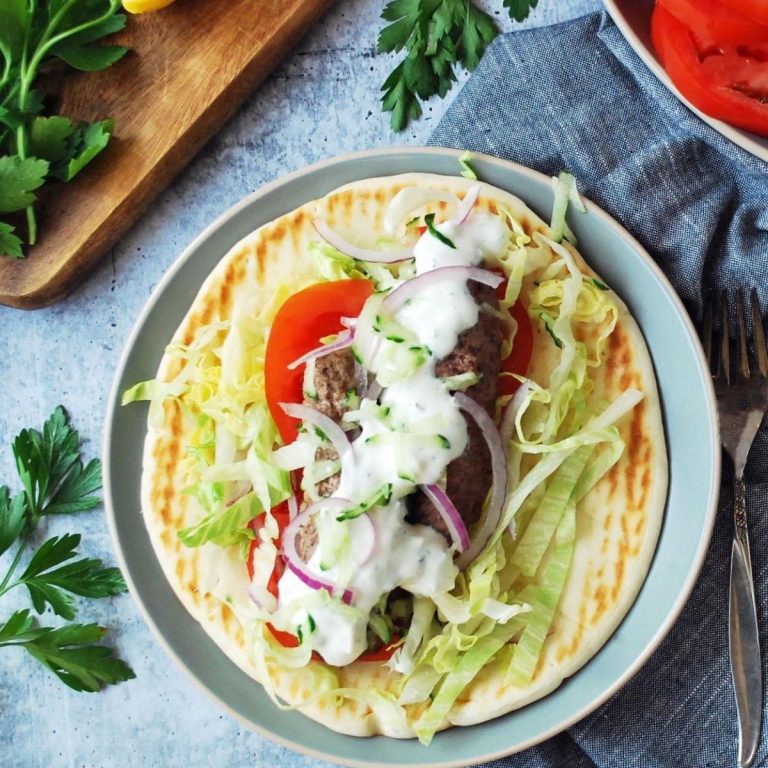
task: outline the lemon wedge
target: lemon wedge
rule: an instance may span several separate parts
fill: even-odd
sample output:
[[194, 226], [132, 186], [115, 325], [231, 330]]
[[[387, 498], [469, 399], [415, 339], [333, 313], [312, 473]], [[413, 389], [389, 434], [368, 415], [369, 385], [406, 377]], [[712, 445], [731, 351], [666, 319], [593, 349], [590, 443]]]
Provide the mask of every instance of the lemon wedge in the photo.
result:
[[140, 14], [161, 9], [171, 4], [175, 0], [123, 0], [123, 6], [126, 11], [135, 14]]

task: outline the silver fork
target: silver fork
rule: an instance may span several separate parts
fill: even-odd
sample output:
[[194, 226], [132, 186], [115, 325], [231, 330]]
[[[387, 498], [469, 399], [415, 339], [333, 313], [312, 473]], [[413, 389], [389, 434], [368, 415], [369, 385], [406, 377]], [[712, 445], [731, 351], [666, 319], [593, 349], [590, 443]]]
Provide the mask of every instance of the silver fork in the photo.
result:
[[[743, 473], [749, 451], [768, 406], [768, 357], [757, 296], [753, 287], [750, 298], [753, 329], [752, 342], [757, 371], [750, 370], [749, 342], [745, 326], [745, 306], [741, 288], [736, 292], [736, 310], [737, 330], [735, 362], [733, 366], [730, 353], [728, 293], [720, 291], [718, 302], [712, 294], [705, 308], [704, 327], [704, 347], [711, 366], [718, 403], [723, 447], [732, 460], [734, 477], [733, 536], [731, 559], [729, 605], [729, 645], [731, 669], [739, 722], [739, 767], [746, 768], [753, 762], [760, 736], [762, 709], [762, 674], [755, 597], [748, 535], [745, 490]], [[721, 319], [720, 343], [714, 344], [713, 317], [717, 311], [715, 303], [719, 304]]]

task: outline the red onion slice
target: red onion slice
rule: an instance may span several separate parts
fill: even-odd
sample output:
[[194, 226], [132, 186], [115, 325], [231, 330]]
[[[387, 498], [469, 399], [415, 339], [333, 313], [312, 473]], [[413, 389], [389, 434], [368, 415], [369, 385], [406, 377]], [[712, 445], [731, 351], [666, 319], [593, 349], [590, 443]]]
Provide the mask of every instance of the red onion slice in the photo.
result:
[[355, 554], [355, 565], [359, 568], [365, 565], [375, 556], [378, 551], [378, 530], [374, 520], [367, 512], [352, 521], [367, 521], [370, 528], [366, 545], [361, 547]]
[[312, 222], [316, 231], [327, 243], [341, 252], [358, 260], [380, 263], [393, 263], [413, 259], [412, 250], [388, 252], [361, 248], [349, 242], [336, 233], [324, 222], [318, 219]]
[[[357, 529], [355, 535], [359, 534], [354, 553], [352, 555], [355, 565], [359, 567], [369, 560], [375, 548], [377, 535], [376, 527], [373, 520], [366, 512], [356, 518], [340, 523]], [[322, 498], [308, 506], [304, 513], [308, 516], [312, 516], [325, 509], [346, 511], [355, 506], [354, 502], [348, 499], [332, 496]]]
[[460, 225], [464, 223], [477, 202], [481, 189], [481, 185], [477, 184], [470, 187], [463, 199], [461, 204], [456, 213], [455, 219], [456, 223]]
[[458, 391], [453, 398], [457, 405], [474, 419], [481, 431], [490, 451], [492, 466], [492, 481], [491, 496], [481, 528], [475, 535], [470, 547], [457, 559], [457, 566], [463, 570], [476, 558], [498, 526], [506, 493], [507, 478], [506, 457], [499, 432], [492, 419], [485, 409], [465, 394]]
[[452, 540], [459, 552], [465, 552], [470, 546], [469, 534], [459, 513], [452, 501], [441, 487], [437, 485], [419, 485], [420, 489], [424, 492], [436, 508], [447, 527]]
[[[282, 555], [286, 565], [303, 583], [313, 589], [324, 589], [333, 595], [339, 589], [330, 582], [321, 580], [309, 570], [306, 563], [301, 559], [296, 548], [296, 537], [303, 526], [315, 514], [322, 508], [329, 509], [342, 508], [347, 509], [354, 504], [351, 500], [334, 497], [330, 497], [314, 503], [290, 522], [282, 535]], [[349, 589], [344, 589], [341, 600], [350, 605], [354, 598], [354, 592]]]
[[488, 270], [476, 267], [454, 266], [449, 266], [430, 270], [404, 282], [388, 295], [381, 304], [381, 311], [391, 317], [411, 298], [429, 286], [448, 281], [463, 281], [472, 280], [496, 288], [505, 278]]
[[279, 407], [289, 416], [308, 422], [319, 428], [328, 438], [333, 445], [340, 458], [352, 447], [349, 440], [343, 430], [330, 418], [316, 409], [304, 405], [289, 403], [278, 403]]
[[384, 220], [384, 230], [390, 235], [395, 235], [405, 220], [407, 216], [417, 209], [422, 208], [433, 203], [445, 202], [458, 209], [460, 202], [456, 195], [432, 188], [412, 187], [407, 187], [398, 191], [388, 205]]
[[339, 333], [338, 338], [332, 343], [323, 345], [308, 352], [287, 365], [288, 370], [293, 370], [303, 364], [310, 360], [322, 357], [331, 353], [351, 346], [354, 340], [354, 335], [350, 330], [346, 330]]

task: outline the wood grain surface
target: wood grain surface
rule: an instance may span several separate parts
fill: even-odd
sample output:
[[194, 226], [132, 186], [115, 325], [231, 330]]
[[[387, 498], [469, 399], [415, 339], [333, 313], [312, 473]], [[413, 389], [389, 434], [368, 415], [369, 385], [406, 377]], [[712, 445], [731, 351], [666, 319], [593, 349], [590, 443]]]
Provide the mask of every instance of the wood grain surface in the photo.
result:
[[59, 112], [77, 120], [97, 120], [113, 116], [116, 128], [109, 146], [72, 183], [51, 190], [39, 207], [40, 237], [23, 261], [0, 257], [0, 303], [29, 310], [51, 304], [72, 290], [209, 138], [277, 64], [333, 0], [180, 0], [161, 12], [129, 18], [128, 28], [113, 40], [131, 47], [131, 51], [110, 69], [98, 73], [74, 74], [65, 78]]

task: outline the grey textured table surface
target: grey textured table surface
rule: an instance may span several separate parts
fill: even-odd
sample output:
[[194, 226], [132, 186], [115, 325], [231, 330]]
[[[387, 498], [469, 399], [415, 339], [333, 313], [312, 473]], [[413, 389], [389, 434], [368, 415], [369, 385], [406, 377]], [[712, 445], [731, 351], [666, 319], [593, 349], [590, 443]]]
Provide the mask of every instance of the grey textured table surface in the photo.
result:
[[[22, 427], [39, 425], [58, 403], [64, 404], [81, 433], [88, 458], [99, 454], [106, 400], [121, 350], [139, 313], [167, 268], [200, 230], [239, 199], [270, 180], [326, 157], [367, 148], [424, 144], [456, 90], [443, 102], [431, 101], [422, 118], [401, 135], [393, 134], [379, 106], [378, 87], [393, 65], [392, 57], [375, 54], [375, 44], [384, 0], [341, 0], [208, 144], [105, 259], [99, 269], [70, 297], [50, 308], [29, 313], [0, 307], [0, 358], [3, 368], [0, 414], [0, 485], [14, 478], [9, 442]], [[147, 628], [129, 596], [89, 604], [81, 616], [109, 627], [112, 642], [137, 673], [136, 679], [96, 694], [73, 693], [19, 649], [0, 651], [0, 766], [28, 768], [39, 766], [244, 766], [326, 766], [330, 764], [296, 754], [244, 728], [210, 701], [169, 659]], [[74, 519], [60, 520], [49, 526], [50, 533], [62, 533], [72, 527], [84, 533], [83, 551], [115, 562], [103, 510], [98, 509]], [[598, 8], [599, 0], [542, 0], [525, 27], [562, 21]], [[501, 0], [488, 0], [482, 4], [497, 16], [503, 29], [512, 28], [504, 19]], [[21, 602], [10, 593], [0, 604], [0, 622]]]

